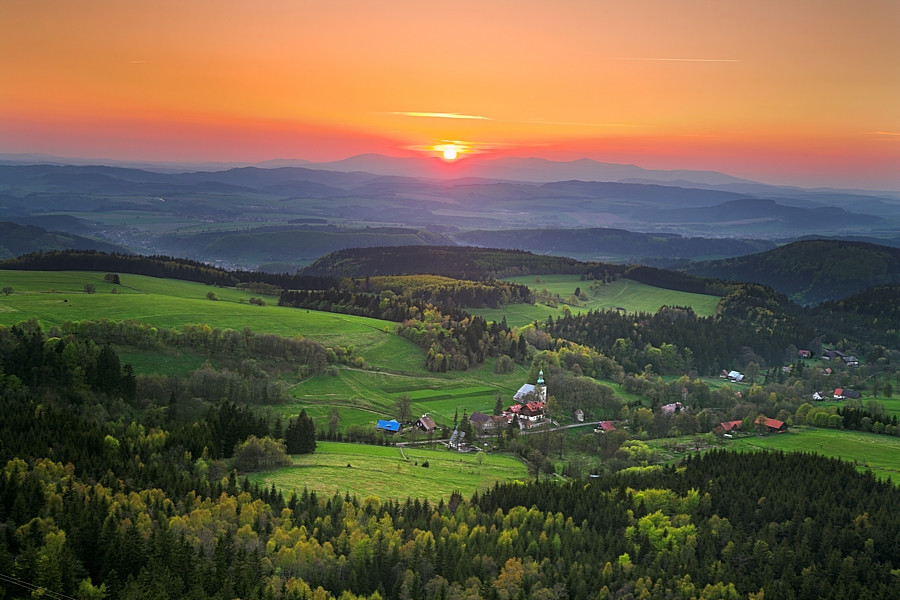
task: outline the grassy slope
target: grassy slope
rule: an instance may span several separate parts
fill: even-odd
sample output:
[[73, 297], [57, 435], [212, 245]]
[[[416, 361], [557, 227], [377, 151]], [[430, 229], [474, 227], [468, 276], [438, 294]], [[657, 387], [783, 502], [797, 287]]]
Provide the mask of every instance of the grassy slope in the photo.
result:
[[765, 436], [749, 436], [729, 440], [725, 446], [737, 450], [748, 450], [753, 451], [761, 449], [779, 450], [787, 452], [811, 452], [852, 462], [862, 469], [871, 469], [878, 477], [887, 477], [900, 485], [900, 438], [854, 431], [845, 431], [830, 429], [797, 428], [788, 433]]
[[[523, 284], [536, 291], [543, 289], [559, 295], [564, 299], [573, 294], [576, 288], [580, 287], [589, 297], [588, 301], [569, 306], [573, 313], [584, 312], [591, 310], [624, 308], [629, 312], [647, 312], [654, 313], [663, 305], [691, 306], [698, 315], [705, 316], [714, 314], [720, 298], [713, 296], [676, 291], [658, 288], [627, 279], [620, 279], [604, 285], [598, 291], [590, 288], [591, 281], [582, 281], [578, 275], [541, 275], [538, 282], [534, 276], [513, 277], [507, 280]], [[508, 305], [498, 309], [479, 309], [470, 311], [489, 320], [500, 320], [505, 316], [509, 325], [521, 326], [538, 320], [543, 321], [552, 315], [554, 319], [563, 315], [563, 304], [556, 308], [540, 304], [534, 305]]]
[[[230, 288], [216, 288], [196, 283], [125, 274], [121, 275], [122, 286], [115, 286], [103, 281], [104, 273], [0, 271], [0, 286], [13, 286], [14, 294], [0, 297], [0, 325], [10, 325], [34, 317], [45, 327], [67, 321], [106, 318], [113, 320], [137, 320], [165, 328], [204, 323], [212, 327], [251, 330], [288, 336], [301, 335], [328, 345], [353, 346], [372, 369], [336, 368], [336, 375], [320, 375], [300, 381], [290, 380], [297, 403], [271, 407], [274, 413], [295, 416], [303, 407], [315, 418], [325, 418], [333, 405], [341, 408], [342, 426], [370, 423], [380, 418], [393, 416], [392, 407], [398, 396], [406, 392], [413, 397], [412, 414], [431, 413], [442, 423], [452, 422], [454, 411], [492, 411], [497, 389], [509, 400], [527, 376], [524, 367], [503, 376], [493, 375], [493, 361], [467, 372], [431, 373], [424, 368], [423, 350], [394, 333], [394, 323], [368, 318], [275, 306], [276, 298], [266, 296], [267, 306], [261, 307], [239, 302], [255, 295]], [[203, 364], [205, 357], [179, 351], [162, 354], [124, 348], [122, 360], [132, 363], [139, 373], [185, 374]], [[95, 284], [98, 293], [88, 295], [82, 290], [85, 283]], [[219, 302], [205, 299], [208, 291], [216, 292]], [[114, 286], [119, 294], [109, 293]]]
[[[453, 491], [460, 491], [464, 497], [469, 497], [477, 490], [483, 490], [493, 485], [494, 481], [510, 481], [528, 479], [527, 470], [521, 462], [507, 455], [482, 455], [480, 465], [478, 455], [417, 448], [402, 450], [396, 447], [384, 447], [328, 442], [320, 442], [314, 454], [293, 456], [294, 466], [249, 476], [252, 481], [269, 486], [273, 483], [287, 495], [293, 490], [300, 494], [304, 487], [321, 495], [342, 494], [348, 491], [361, 498], [374, 496], [404, 500], [408, 497], [426, 498], [434, 502], [448, 498]], [[430, 464], [428, 468], [421, 466], [426, 460]]]

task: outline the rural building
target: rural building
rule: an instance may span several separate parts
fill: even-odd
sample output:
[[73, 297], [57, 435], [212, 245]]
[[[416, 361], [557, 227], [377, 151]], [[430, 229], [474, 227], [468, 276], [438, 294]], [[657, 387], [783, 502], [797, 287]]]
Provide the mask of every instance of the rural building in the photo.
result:
[[507, 417], [490, 415], [479, 411], [474, 411], [469, 417], [469, 421], [476, 430], [483, 433], [483, 432], [492, 430], [503, 424], [508, 422]]
[[596, 433], [605, 433], [613, 431], [616, 429], [611, 421], [600, 421], [593, 431]]
[[400, 423], [393, 419], [389, 420], [378, 420], [376, 424], [376, 430], [381, 431], [387, 434], [394, 434], [398, 432], [400, 428]]
[[859, 359], [855, 356], [851, 355], [846, 355], [841, 357], [841, 358], [845, 365], [853, 367], [857, 367], [860, 363]]
[[436, 425], [433, 419], [426, 414], [421, 417], [415, 422], [415, 426], [421, 430], [426, 433], [430, 433], [436, 429]]
[[810, 350], [806, 350], [805, 349], [801, 350], [798, 350], [798, 357], [801, 358], [810, 358], [812, 354]]
[[740, 420], [731, 421], [723, 422], [718, 425], [714, 428], [714, 432], [720, 435], [728, 433], [729, 434], [742, 429], [743, 422]]
[[728, 379], [734, 382], [740, 382], [744, 379], [744, 375], [738, 371], [732, 370], [727, 375]]
[[812, 396], [813, 401], [820, 401], [825, 399], [825, 394], [824, 392], [820, 392], [816, 391]]
[[830, 349], [823, 350], [822, 359], [827, 360], [837, 359], [841, 359], [845, 356], [841, 351]]
[[787, 425], [783, 422], [779, 420], [766, 417], [764, 417], [760, 420], [762, 420], [765, 426], [768, 433], [782, 433], [787, 431]]
[[523, 384], [515, 394], [513, 400], [517, 403], [521, 403], [525, 401], [529, 395], [533, 395], [535, 399], [542, 402], [546, 402], [547, 398], [547, 389], [543, 377], [543, 373], [542, 369], [539, 373], [537, 381], [535, 385], [529, 384]]
[[660, 409], [663, 414], [671, 415], [682, 410], [683, 406], [681, 402], [676, 402], [661, 406]]
[[577, 410], [574, 413], [574, 417], [577, 422], [583, 422], [584, 420], [584, 414], [583, 410], [579, 409], [575, 409]]
[[846, 398], [855, 399], [860, 398], [861, 394], [857, 391], [851, 389], [845, 388], [835, 388], [833, 395], [834, 399], [848, 399]]

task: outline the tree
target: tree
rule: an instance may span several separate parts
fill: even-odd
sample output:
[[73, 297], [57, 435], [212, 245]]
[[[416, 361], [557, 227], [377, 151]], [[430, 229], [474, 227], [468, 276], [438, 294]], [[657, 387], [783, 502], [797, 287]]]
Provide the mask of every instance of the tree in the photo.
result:
[[94, 284], [90, 283], [86, 283], [83, 287], [83, 291], [88, 294], [94, 294], [96, 290], [96, 288]]
[[241, 472], [253, 471], [280, 466], [288, 466], [292, 463], [286, 453], [284, 444], [267, 436], [260, 438], [252, 435], [236, 446], [234, 454], [234, 464], [236, 469]]
[[402, 423], [407, 422], [411, 416], [411, 399], [408, 394], [401, 394], [395, 402], [395, 411], [396, 411], [398, 420]]
[[889, 382], [884, 383], [882, 387], [882, 392], [885, 397], [890, 398], [892, 397], [893, 392], [893, 388], [892, 384], [888, 381]]
[[120, 278], [118, 274], [114, 273], [107, 273], [104, 277], [104, 281], [110, 283], [116, 284], [120, 284]]
[[2, 291], [3, 295], [8, 296], [13, 293], [14, 289], [10, 286], [3, 286]]
[[316, 448], [316, 434], [314, 422], [303, 409], [297, 418], [291, 419], [285, 432], [285, 443], [286, 449], [289, 454], [300, 454], [313, 453]]
[[206, 299], [213, 301], [218, 301], [219, 299], [214, 291], [209, 291], [206, 295]]
[[502, 393], [498, 390], [495, 397], [495, 403], [493, 411], [493, 415], [498, 416], [503, 413], [503, 397]]

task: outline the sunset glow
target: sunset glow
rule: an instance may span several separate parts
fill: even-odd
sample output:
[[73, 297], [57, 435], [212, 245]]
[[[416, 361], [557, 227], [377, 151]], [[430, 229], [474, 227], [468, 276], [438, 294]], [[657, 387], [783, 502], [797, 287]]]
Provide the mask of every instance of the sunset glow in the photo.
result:
[[[621, 2], [584, 0], [555, 4], [534, 0], [440, 3], [268, 0], [256, 2], [155, 2], [38, 0], [5, 3], [0, 21], [0, 152], [162, 161], [259, 161], [283, 157], [325, 162], [363, 153], [479, 160], [502, 155], [537, 156], [558, 160], [585, 158], [667, 169], [703, 168], [776, 183], [900, 189], [900, 4], [893, 0], [710, 2], [706, 0]], [[435, 140], [464, 140], [464, 146], [437, 150]], [[452, 40], [453, 53], [437, 40]]]

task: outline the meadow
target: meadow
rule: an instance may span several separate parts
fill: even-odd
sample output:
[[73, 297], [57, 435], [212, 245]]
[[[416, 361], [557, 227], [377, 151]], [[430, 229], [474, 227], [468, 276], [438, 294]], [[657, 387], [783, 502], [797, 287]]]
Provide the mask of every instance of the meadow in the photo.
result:
[[[505, 280], [526, 285], [535, 292], [545, 290], [550, 294], [559, 296], [564, 300], [555, 307], [544, 304], [526, 305], [520, 304], [508, 305], [495, 309], [473, 309], [469, 311], [491, 321], [505, 318], [509, 326], [520, 326], [539, 321], [545, 321], [549, 315], [555, 319], [564, 315], [566, 305], [574, 313], [622, 308], [631, 313], [643, 312], [654, 313], [663, 305], [691, 306], [698, 316], [709, 316], [714, 314], [720, 298], [715, 296], [670, 290], [655, 287], [624, 278], [606, 284], [581, 280], [579, 275], [542, 275], [514, 277]], [[589, 296], [587, 300], [566, 304], [565, 299], [574, 294], [576, 287]]]
[[776, 435], [739, 437], [725, 442], [726, 448], [742, 451], [775, 450], [787, 452], [810, 452], [854, 463], [859, 470], [870, 470], [878, 477], [891, 479], [895, 484], [900, 484], [900, 438], [863, 432], [818, 428], [795, 427], [790, 432]]
[[439, 449], [389, 447], [330, 442], [319, 442], [314, 454], [292, 456], [293, 465], [268, 472], [249, 474], [250, 482], [266, 486], [274, 484], [288, 497], [293, 490], [299, 495], [305, 488], [320, 495], [344, 494], [349, 493], [362, 499], [371, 496], [402, 501], [409, 497], [426, 498], [431, 502], [446, 500], [455, 490], [468, 499], [474, 492], [486, 490], [498, 481], [505, 482], [529, 479], [525, 465], [511, 456], [482, 453], [460, 453]]
[[[466, 372], [434, 373], [425, 369], [423, 349], [396, 334], [396, 324], [371, 318], [277, 306], [277, 297], [183, 281], [126, 274], [120, 275], [121, 285], [107, 283], [102, 272], [62, 272], [0, 271], [0, 287], [12, 286], [13, 294], [0, 297], [0, 324], [9, 326], [34, 317], [45, 328], [68, 321], [105, 319], [139, 321], [159, 327], [178, 328], [186, 324], [207, 324], [213, 328], [242, 330], [245, 326], [258, 333], [269, 333], [292, 337], [300, 335], [328, 346], [352, 347], [355, 355], [365, 358], [365, 369], [336, 364], [325, 373], [301, 379], [285, 374], [296, 402], [271, 407], [272, 414], [293, 417], [303, 408], [315, 419], [326, 419], [330, 408], [337, 407], [341, 414], [341, 427], [374, 423], [377, 419], [394, 416], [394, 404], [401, 394], [412, 397], [412, 415], [431, 414], [440, 423], [452, 423], [455, 412], [492, 411], [497, 390], [509, 401], [528, 375], [525, 367], [520, 365], [510, 374], [493, 374], [494, 359]], [[139, 374], [186, 375], [210, 359], [206, 356], [181, 349], [144, 351], [134, 348], [118, 348], [123, 361], [131, 363]], [[264, 297], [267, 306], [250, 305], [250, 297]], [[84, 284], [94, 284], [96, 293], [85, 293]], [[207, 300], [207, 292], [213, 292], [219, 300]]]

